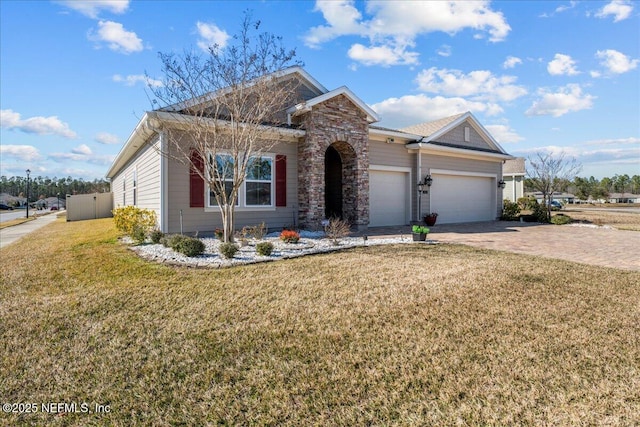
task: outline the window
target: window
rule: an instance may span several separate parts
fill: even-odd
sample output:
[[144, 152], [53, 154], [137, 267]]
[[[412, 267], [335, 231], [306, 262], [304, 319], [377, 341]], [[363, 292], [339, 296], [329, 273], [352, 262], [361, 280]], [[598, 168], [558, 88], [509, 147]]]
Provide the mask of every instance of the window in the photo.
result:
[[[274, 206], [274, 155], [264, 155], [249, 158], [246, 170], [246, 176], [244, 181], [238, 192], [238, 199], [236, 202], [236, 206], [241, 208], [270, 207]], [[215, 165], [213, 156], [209, 155], [209, 162], [214, 168], [215, 175], [224, 179], [227, 196], [229, 196], [233, 188], [234, 166], [234, 161], [232, 156], [225, 154], [217, 154], [215, 157]], [[209, 187], [208, 193], [209, 197], [208, 206], [211, 207], [217, 206], [215, 188]]]
[[466, 142], [470, 142], [470, 129], [469, 127], [465, 127], [464, 130], [464, 141]]
[[[214, 159], [212, 155], [209, 156], [209, 164], [214, 168], [214, 179], [218, 179], [219, 176], [224, 180], [226, 197], [229, 197], [233, 188], [234, 164], [233, 157], [229, 155], [219, 154], [215, 156], [215, 166], [214, 163]], [[218, 204], [216, 200], [216, 188], [209, 188], [209, 206], [217, 206]]]
[[249, 160], [245, 182], [245, 204], [248, 206], [272, 206], [272, 171], [273, 159], [270, 157], [252, 157]]
[[137, 169], [134, 169], [133, 172], [133, 205], [137, 205]]

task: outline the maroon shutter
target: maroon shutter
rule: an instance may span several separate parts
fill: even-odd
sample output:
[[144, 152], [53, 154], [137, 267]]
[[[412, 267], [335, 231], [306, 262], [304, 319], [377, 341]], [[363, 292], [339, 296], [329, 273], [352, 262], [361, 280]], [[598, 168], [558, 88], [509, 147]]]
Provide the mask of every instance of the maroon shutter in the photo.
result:
[[204, 163], [202, 158], [196, 151], [192, 151], [191, 156], [190, 179], [190, 207], [204, 207], [204, 195], [205, 185], [204, 180], [197, 171], [204, 172]]
[[287, 203], [286, 198], [286, 185], [287, 181], [286, 174], [286, 155], [276, 155], [275, 159], [276, 163], [275, 171], [276, 203], [276, 207], [286, 207]]

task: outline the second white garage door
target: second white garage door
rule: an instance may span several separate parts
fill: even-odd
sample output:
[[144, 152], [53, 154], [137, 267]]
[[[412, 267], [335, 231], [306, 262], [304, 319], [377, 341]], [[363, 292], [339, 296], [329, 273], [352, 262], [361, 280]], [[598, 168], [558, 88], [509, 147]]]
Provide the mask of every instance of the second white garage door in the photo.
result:
[[408, 183], [409, 173], [394, 171], [370, 170], [370, 221], [369, 226], [382, 226], [403, 225], [408, 223]]
[[431, 211], [438, 213], [437, 223], [455, 223], [496, 220], [496, 197], [495, 179], [490, 177], [468, 176], [440, 174], [432, 174], [433, 183], [430, 189], [430, 197]]

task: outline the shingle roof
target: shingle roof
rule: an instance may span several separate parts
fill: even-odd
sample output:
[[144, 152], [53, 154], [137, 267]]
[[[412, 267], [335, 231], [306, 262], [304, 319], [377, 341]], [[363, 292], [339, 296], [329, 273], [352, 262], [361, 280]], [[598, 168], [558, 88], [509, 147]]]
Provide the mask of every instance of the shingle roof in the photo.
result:
[[400, 129], [401, 131], [421, 135], [427, 137], [433, 134], [456, 120], [462, 116], [467, 113], [462, 113], [455, 115], [429, 122], [427, 122], [415, 125]]
[[508, 160], [504, 163], [503, 168], [503, 174], [516, 174], [520, 173], [524, 174], [526, 172], [525, 163], [525, 159], [520, 157], [512, 160]]

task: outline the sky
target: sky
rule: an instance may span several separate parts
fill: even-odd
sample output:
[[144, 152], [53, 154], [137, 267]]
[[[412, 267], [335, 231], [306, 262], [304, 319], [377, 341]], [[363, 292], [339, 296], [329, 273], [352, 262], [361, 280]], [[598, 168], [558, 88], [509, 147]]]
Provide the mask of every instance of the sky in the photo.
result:
[[580, 176], [640, 175], [640, 3], [629, 1], [464, 1], [460, 2], [378, 1], [146, 1], [126, 0], [24, 1], [0, 0], [0, 175], [22, 177], [29, 168], [32, 176], [101, 179], [146, 110], [153, 110], [147, 86], [162, 84], [161, 64], [157, 53], [181, 53], [188, 50], [205, 52], [208, 45], [215, 43], [224, 48], [239, 28], [244, 11], [250, 10], [265, 31], [282, 36], [284, 45], [295, 49], [306, 70], [329, 90], [345, 85], [382, 116], [378, 125], [397, 129], [470, 110], [510, 155], [528, 157], [543, 150], [576, 158], [583, 166]]

